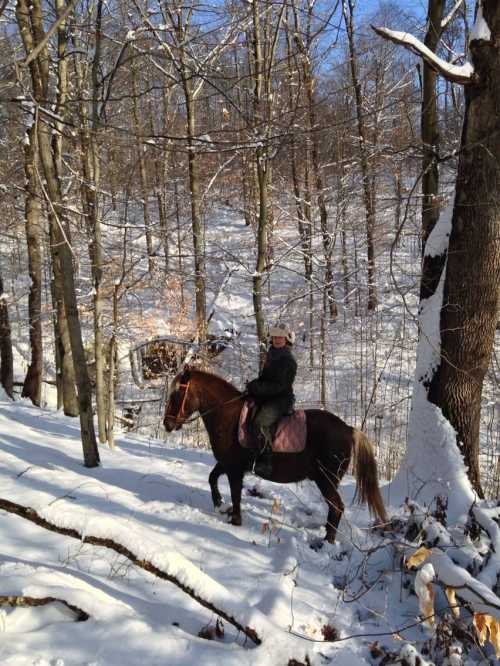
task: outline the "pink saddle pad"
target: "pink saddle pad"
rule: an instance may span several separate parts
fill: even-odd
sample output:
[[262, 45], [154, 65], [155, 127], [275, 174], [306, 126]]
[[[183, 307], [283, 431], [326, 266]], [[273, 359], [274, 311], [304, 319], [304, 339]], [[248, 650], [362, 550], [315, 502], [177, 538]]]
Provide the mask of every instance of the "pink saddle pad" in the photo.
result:
[[[272, 447], [273, 452], [286, 453], [297, 453], [303, 451], [305, 447], [307, 432], [306, 414], [304, 410], [298, 410], [290, 414], [285, 416], [279, 421]], [[245, 401], [240, 414], [238, 429], [238, 439], [241, 446], [250, 448], [252, 444], [247, 431], [247, 420], [251, 414], [251, 410], [253, 405], [251, 401]]]

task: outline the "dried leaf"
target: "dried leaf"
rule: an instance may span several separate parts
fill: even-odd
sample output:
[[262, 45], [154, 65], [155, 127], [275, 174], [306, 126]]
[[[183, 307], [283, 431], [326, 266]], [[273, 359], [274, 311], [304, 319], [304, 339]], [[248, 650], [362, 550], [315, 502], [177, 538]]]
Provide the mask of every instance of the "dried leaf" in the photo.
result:
[[274, 515], [275, 514], [280, 512], [280, 502], [279, 498], [275, 498], [273, 504], [271, 511]]
[[458, 618], [460, 615], [460, 610], [457, 604], [456, 597], [456, 593], [454, 588], [446, 588], [445, 591], [447, 597], [454, 617]]
[[426, 548], [422, 546], [407, 560], [405, 565], [407, 569], [417, 568], [431, 555], [431, 550]]
[[478, 634], [480, 645], [483, 646], [486, 640], [489, 631], [489, 640], [495, 650], [497, 658], [500, 658], [500, 622], [493, 617], [487, 614], [481, 614], [475, 613], [473, 619], [474, 625]]
[[477, 633], [480, 645], [483, 646], [485, 642], [487, 635], [487, 630], [486, 615], [484, 614], [475, 613], [473, 617], [473, 623]]
[[267, 522], [263, 522], [261, 525], [261, 534], [266, 534], [268, 531], [269, 527], [269, 523]]
[[490, 631], [490, 641], [495, 650], [497, 659], [500, 659], [500, 625], [499, 621], [492, 617], [489, 627]]

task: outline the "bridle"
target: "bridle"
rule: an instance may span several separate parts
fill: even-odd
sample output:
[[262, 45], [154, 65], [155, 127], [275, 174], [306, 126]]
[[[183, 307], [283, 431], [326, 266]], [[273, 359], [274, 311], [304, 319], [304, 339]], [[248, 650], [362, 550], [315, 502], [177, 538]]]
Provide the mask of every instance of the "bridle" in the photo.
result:
[[188, 392], [190, 387], [191, 379], [190, 379], [185, 383], [180, 383], [177, 389], [185, 389], [180, 408], [176, 415], [165, 414], [165, 418], [173, 419], [175, 422], [183, 424], [192, 422], [221, 407], [241, 399], [241, 395], [235, 397], [221, 404], [211, 408], [191, 418], [184, 418], [184, 410]]
[[185, 423], [186, 421], [185, 417], [183, 416], [186, 402], [187, 396], [189, 389], [191, 380], [190, 379], [185, 383], [180, 383], [177, 390], [181, 389], [185, 389], [180, 408], [175, 416], [173, 415], [166, 414], [164, 418], [170, 418], [178, 422]]

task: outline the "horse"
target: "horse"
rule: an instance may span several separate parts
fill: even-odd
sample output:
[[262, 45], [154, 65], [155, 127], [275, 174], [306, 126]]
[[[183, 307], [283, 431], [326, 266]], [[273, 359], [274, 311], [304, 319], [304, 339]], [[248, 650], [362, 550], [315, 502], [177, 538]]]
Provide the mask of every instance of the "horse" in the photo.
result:
[[[325, 541], [334, 543], [338, 525], [344, 509], [344, 505], [337, 488], [353, 457], [356, 482], [356, 498], [359, 503], [367, 503], [371, 514], [375, 516], [383, 523], [388, 522], [378, 483], [377, 468], [372, 446], [364, 433], [348, 425], [333, 413], [318, 409], [306, 409], [307, 436], [305, 449], [298, 453], [273, 453], [271, 482], [288, 483], [309, 479], [315, 482], [328, 506]], [[209, 482], [213, 504], [216, 511], [222, 504], [222, 499], [218, 486], [218, 479], [223, 474], [227, 475], [231, 493], [232, 507], [229, 511], [231, 525], [242, 525], [240, 506], [244, 474], [251, 469], [255, 456], [254, 450], [240, 446], [238, 439], [238, 423], [245, 395], [227, 381], [216, 375], [186, 366], [171, 382], [166, 400], [163, 423], [167, 432], [179, 430], [197, 411], [206, 428], [216, 462], [209, 475]]]

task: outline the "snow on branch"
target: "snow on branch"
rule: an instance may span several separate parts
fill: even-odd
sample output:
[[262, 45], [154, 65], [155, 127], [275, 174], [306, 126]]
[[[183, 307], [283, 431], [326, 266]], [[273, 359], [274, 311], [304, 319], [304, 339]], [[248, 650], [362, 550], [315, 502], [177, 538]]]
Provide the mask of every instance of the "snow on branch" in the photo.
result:
[[406, 48], [423, 58], [432, 69], [449, 81], [460, 84], [468, 84], [473, 80], [474, 72], [472, 65], [468, 62], [461, 66], [451, 64], [440, 58], [414, 36], [406, 32], [394, 31], [384, 27], [378, 27], [371, 25], [372, 29], [380, 36]]
[[445, 16], [441, 22], [441, 27], [443, 31], [449, 24], [450, 24], [454, 17], [457, 12], [461, 6], [463, 4], [464, 0], [456, 0], [455, 4], [446, 17]]

